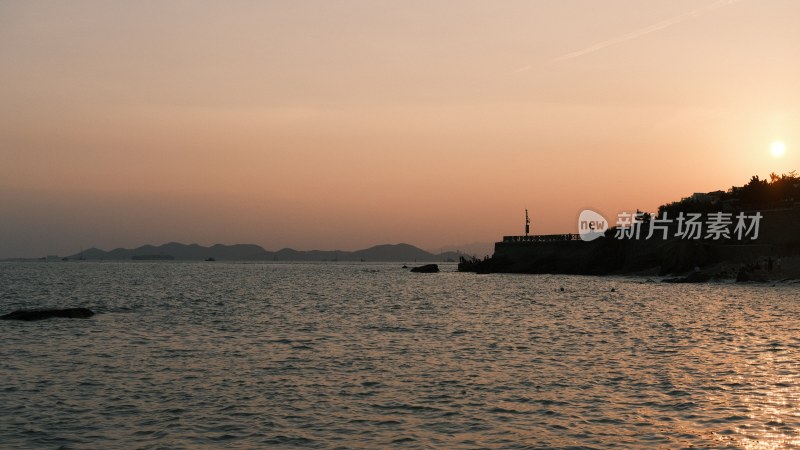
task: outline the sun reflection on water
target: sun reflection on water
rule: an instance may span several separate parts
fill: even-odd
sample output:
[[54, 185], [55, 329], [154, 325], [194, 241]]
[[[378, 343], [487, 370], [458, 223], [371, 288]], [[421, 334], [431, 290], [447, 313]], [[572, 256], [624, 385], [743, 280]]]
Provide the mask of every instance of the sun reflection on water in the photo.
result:
[[[794, 359], [786, 354], [786, 348], [779, 343], [773, 341], [764, 348], [759, 349], [757, 356], [748, 358], [748, 364], [739, 367], [741, 372], [736, 383], [739, 388], [741, 406], [748, 411], [744, 423], [734, 428], [735, 434], [724, 439], [742, 448], [756, 450], [767, 450], [793, 448], [800, 448], [800, 437], [797, 430], [800, 425], [800, 414], [797, 408], [800, 397], [800, 386], [798, 382], [798, 364]], [[737, 392], [729, 392], [736, 398]]]

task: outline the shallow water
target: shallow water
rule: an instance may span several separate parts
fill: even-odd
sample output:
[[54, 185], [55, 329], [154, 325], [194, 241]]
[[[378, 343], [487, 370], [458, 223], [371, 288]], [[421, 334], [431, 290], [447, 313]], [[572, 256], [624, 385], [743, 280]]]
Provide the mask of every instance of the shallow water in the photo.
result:
[[0, 314], [22, 307], [86, 306], [100, 313], [90, 319], [54, 319], [36, 322], [0, 321], [0, 445], [4, 448], [380, 448], [384, 447], [529, 448], [646, 448], [721, 447], [761, 449], [800, 448], [800, 285], [660, 284], [643, 279], [459, 274], [451, 264], [440, 274], [410, 274], [398, 264], [249, 264], [164, 262], [116, 263], [0, 263]]

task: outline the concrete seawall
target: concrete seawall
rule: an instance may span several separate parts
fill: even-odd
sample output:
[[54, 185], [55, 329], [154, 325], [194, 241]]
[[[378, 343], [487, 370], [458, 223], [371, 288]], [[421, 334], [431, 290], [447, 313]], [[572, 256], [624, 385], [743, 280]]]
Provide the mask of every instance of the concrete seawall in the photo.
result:
[[763, 211], [757, 240], [704, 240], [658, 239], [622, 240], [614, 238], [611, 232], [607, 237], [588, 242], [577, 240], [562, 241], [496, 242], [494, 255], [481, 270], [496, 272], [587, 274], [628, 273], [656, 269], [662, 274], [682, 272], [722, 262], [748, 264], [769, 257], [773, 258], [800, 255], [800, 208]]

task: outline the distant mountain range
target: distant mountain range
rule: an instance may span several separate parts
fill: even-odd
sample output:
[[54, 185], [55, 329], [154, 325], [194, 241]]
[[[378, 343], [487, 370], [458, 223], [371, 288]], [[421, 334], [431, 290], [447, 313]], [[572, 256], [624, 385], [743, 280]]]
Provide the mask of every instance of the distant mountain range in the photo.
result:
[[440, 262], [449, 260], [456, 261], [465, 253], [450, 251], [439, 254], [434, 254], [408, 244], [391, 244], [379, 245], [356, 251], [324, 251], [320, 250], [300, 251], [287, 248], [277, 251], [268, 251], [258, 245], [250, 244], [222, 245], [218, 244], [208, 247], [195, 244], [185, 244], [172, 242], [158, 246], [147, 245], [132, 249], [119, 248], [109, 251], [93, 248], [68, 257], [70, 259], [107, 260], [156, 259], [192, 260], [204, 260], [212, 258], [216, 260], [239, 261], [355, 261], [390, 262]]

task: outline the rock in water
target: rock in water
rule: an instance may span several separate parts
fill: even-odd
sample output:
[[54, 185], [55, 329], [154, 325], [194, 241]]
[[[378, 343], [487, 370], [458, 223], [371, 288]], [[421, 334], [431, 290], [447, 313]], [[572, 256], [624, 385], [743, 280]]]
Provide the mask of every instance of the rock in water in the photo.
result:
[[411, 268], [410, 272], [425, 273], [437, 273], [440, 271], [437, 264], [426, 264], [428, 265], [419, 266]]
[[86, 308], [68, 308], [66, 309], [51, 309], [29, 310], [18, 310], [2, 316], [0, 316], [0, 319], [5, 320], [15, 320], [30, 321], [41, 320], [55, 317], [68, 318], [87, 318], [93, 316], [94, 312]]

